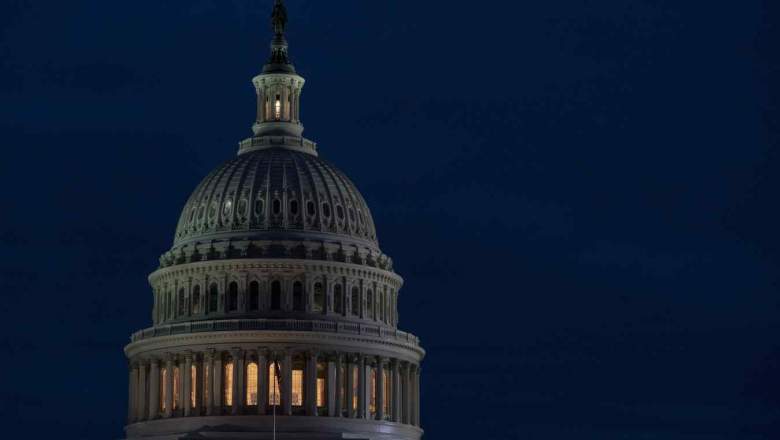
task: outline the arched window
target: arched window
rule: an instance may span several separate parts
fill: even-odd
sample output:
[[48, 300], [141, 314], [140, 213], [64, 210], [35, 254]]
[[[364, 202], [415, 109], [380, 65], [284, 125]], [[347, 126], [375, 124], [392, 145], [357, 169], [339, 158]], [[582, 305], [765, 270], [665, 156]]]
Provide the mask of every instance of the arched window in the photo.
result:
[[184, 288], [180, 288], [178, 296], [178, 316], [184, 316], [185, 314], [185, 290]]
[[249, 311], [255, 311], [259, 310], [259, 284], [257, 281], [253, 281], [250, 283], [249, 294]]
[[238, 284], [235, 282], [231, 282], [229, 285], [227, 299], [227, 311], [233, 312], [238, 310]]
[[292, 406], [297, 407], [303, 406], [304, 398], [304, 390], [303, 386], [304, 370], [299, 368], [300, 369], [292, 369]]
[[343, 293], [341, 284], [336, 284], [333, 289], [334, 293], [334, 309], [336, 313], [343, 313]]
[[359, 291], [358, 287], [353, 287], [351, 297], [351, 307], [352, 315], [356, 316], [360, 316], [360, 304]]
[[293, 286], [293, 311], [304, 311], [304, 298], [303, 285], [300, 281], [296, 281]]
[[250, 362], [247, 367], [247, 373], [246, 380], [247, 384], [246, 389], [246, 405], [251, 406], [258, 405], [258, 385], [257, 381], [258, 377], [258, 364], [254, 362]]
[[199, 314], [201, 313], [200, 306], [200, 286], [198, 285], [193, 288], [192, 301], [192, 313], [195, 314]]
[[223, 392], [224, 398], [224, 402], [225, 406], [233, 406], [233, 396], [234, 364], [233, 359], [229, 361], [224, 364], [224, 381], [223, 379], [224, 388]]
[[278, 280], [272, 282], [271, 289], [271, 310], [281, 310], [281, 284]]
[[216, 283], [212, 283], [210, 287], [209, 292], [209, 313], [214, 313], [218, 311], [218, 307], [219, 295], [218, 287]]
[[367, 310], [368, 318], [370, 319], [374, 319], [374, 307], [373, 294], [372, 290], [368, 289], [366, 296], [367, 300]]
[[323, 284], [319, 282], [314, 284], [314, 298], [313, 311], [321, 313], [325, 308], [325, 296]]
[[276, 406], [280, 405], [280, 400], [281, 391], [279, 378], [281, 374], [280, 367], [276, 362], [269, 362], [268, 375], [269, 392], [268, 401], [269, 405]]
[[196, 387], [197, 381], [197, 366], [192, 364], [190, 371], [191, 376], [190, 380], [191, 386], [190, 385], [191, 390], [190, 395], [191, 408], [197, 408], [197, 400], [196, 402], [197, 394], [197, 385]]

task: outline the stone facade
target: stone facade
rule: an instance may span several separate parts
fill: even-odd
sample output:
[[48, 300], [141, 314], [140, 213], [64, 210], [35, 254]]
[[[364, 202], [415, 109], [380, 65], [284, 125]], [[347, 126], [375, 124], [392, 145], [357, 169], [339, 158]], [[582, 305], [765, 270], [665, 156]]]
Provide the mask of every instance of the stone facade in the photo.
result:
[[284, 32], [288, 18], [281, 0], [276, 1], [272, 18], [274, 33], [270, 61], [253, 81], [258, 101], [253, 137], [240, 143], [238, 156], [212, 171], [197, 187], [182, 211], [172, 248], [160, 257], [160, 267], [149, 276], [154, 299], [152, 327], [135, 332], [125, 350], [129, 363], [128, 408], [126, 434], [129, 439], [301, 439], [391, 439], [416, 440], [420, 438], [420, 365], [425, 353], [416, 336], [399, 330], [397, 306], [403, 279], [393, 271], [392, 259], [381, 252], [370, 210], [354, 184], [334, 166], [319, 158], [316, 144], [302, 137], [300, 98], [304, 82], [290, 62]]

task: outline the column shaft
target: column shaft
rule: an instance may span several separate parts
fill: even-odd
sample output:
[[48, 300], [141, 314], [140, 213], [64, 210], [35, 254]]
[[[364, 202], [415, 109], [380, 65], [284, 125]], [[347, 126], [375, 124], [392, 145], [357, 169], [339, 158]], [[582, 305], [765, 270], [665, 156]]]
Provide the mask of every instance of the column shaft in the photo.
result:
[[191, 415], [192, 409], [192, 401], [191, 397], [192, 389], [192, 354], [188, 352], [185, 356], [184, 370], [179, 372], [183, 379], [182, 395], [184, 416], [187, 417]]
[[136, 392], [137, 388], [138, 366], [136, 363], [131, 363], [129, 370], [128, 391], [127, 419], [128, 423], [134, 422], [136, 411]]
[[150, 382], [149, 395], [149, 413], [148, 419], [153, 420], [159, 418], [160, 408], [160, 379], [159, 360], [153, 359], [151, 362], [149, 378]]
[[147, 406], [149, 401], [149, 398], [147, 390], [147, 371], [148, 361], [141, 361], [139, 367], [139, 373], [136, 394], [136, 420], [139, 421], [145, 420], [148, 416]]
[[214, 386], [214, 372], [213, 365], [214, 361], [213, 359], [214, 355], [213, 350], [205, 353], [204, 368], [204, 374], [206, 378], [203, 384], [203, 392], [205, 400], [206, 411], [206, 415], [210, 416], [214, 414], [214, 398], [213, 394]]
[[165, 406], [164, 417], [169, 418], [173, 415], [173, 404], [174, 376], [173, 372], [174, 368], [173, 358], [169, 356], [166, 362], [166, 370], [165, 391]]
[[330, 417], [335, 417], [336, 415], [336, 362], [332, 359], [327, 362], [327, 377], [326, 381], [327, 389], [327, 407], [328, 405], [327, 415]]
[[292, 415], [292, 355], [289, 351], [285, 352], [282, 368], [281, 386], [282, 390], [281, 397], [282, 409], [283, 415]]
[[241, 350], [232, 351], [233, 363], [233, 371], [232, 384], [233, 388], [232, 392], [233, 396], [232, 409], [232, 414], [237, 415], [242, 412], [244, 401], [244, 392], [245, 388], [243, 383], [244, 359], [244, 354]]
[[393, 359], [391, 365], [391, 379], [392, 383], [391, 390], [392, 396], [391, 401], [392, 421], [399, 423], [401, 422], [401, 392], [400, 377], [399, 364], [397, 359]]
[[377, 360], [376, 381], [376, 420], [384, 420], [385, 416], [384, 406], [385, 398], [384, 369], [384, 359], [380, 358]]
[[306, 379], [305, 390], [305, 394], [306, 414], [309, 416], [317, 416], [317, 352], [311, 352], [307, 354], [307, 362], [305, 370]]
[[262, 349], [259, 349], [257, 353], [258, 361], [258, 375], [257, 379], [258, 389], [258, 406], [257, 410], [259, 415], [265, 415], [267, 406], [269, 393], [268, 383], [268, 370], [269, 372], [267, 356]]
[[345, 389], [346, 411], [347, 417], [351, 418], [355, 418], [354, 395], [354, 367], [353, 358], [349, 355], [347, 355], [346, 360], [346, 364], [345, 368], [346, 374], [346, 385]]
[[367, 399], [366, 366], [365, 359], [361, 354], [358, 359], [357, 368], [358, 366], [358, 410], [357, 417], [361, 419], [367, 418], [366, 403]]
[[216, 415], [221, 415], [223, 412], [223, 397], [224, 389], [222, 376], [223, 376], [222, 352], [216, 352], [213, 361], [213, 387], [212, 391], [213, 397], [213, 410]]
[[335, 412], [332, 416], [339, 417], [343, 417], [342, 407], [343, 409], [342, 391], [344, 386], [343, 379], [343, 370], [342, 359], [341, 355], [337, 352], [335, 363], [335, 397], [334, 402]]

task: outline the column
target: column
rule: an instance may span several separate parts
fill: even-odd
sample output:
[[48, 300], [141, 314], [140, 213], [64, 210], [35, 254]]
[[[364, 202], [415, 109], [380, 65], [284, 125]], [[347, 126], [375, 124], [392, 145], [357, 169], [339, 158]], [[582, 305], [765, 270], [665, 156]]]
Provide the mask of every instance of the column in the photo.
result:
[[401, 395], [400, 378], [399, 363], [397, 359], [393, 359], [391, 362], [391, 397], [392, 395], [391, 402], [392, 422], [401, 423], [401, 401], [400, 399]]
[[306, 378], [305, 387], [305, 395], [304, 393], [305, 400], [306, 414], [309, 416], [316, 416], [317, 414], [317, 352], [311, 351], [306, 353], [307, 359], [305, 371]]
[[331, 416], [339, 417], [343, 417], [342, 407], [343, 409], [342, 390], [344, 387], [343, 376], [343, 372], [342, 357], [340, 353], [336, 353], [335, 362], [335, 381], [332, 383], [335, 384], [335, 396], [334, 401], [335, 413]]
[[151, 359], [149, 378], [150, 382], [149, 395], [149, 413], [148, 419], [153, 420], [159, 418], [160, 406], [160, 378], [159, 359]]
[[214, 411], [213, 396], [214, 384], [214, 375], [213, 366], [214, 350], [212, 349], [204, 353], [204, 374], [206, 377], [204, 384], [203, 393], [206, 400], [205, 404], [206, 408], [206, 415], [209, 416], [213, 415]]
[[204, 383], [204, 373], [205, 363], [203, 359], [204, 355], [199, 355], [194, 359], [196, 366], [196, 376], [195, 381], [192, 385], [195, 391], [195, 403], [191, 414], [198, 416], [204, 413], [203, 411], [204, 405], [204, 395], [203, 391], [205, 386]]
[[346, 409], [347, 417], [354, 418], [355, 414], [353, 402], [354, 396], [353, 390], [354, 386], [354, 378], [353, 373], [354, 365], [353, 361], [354, 361], [353, 355], [347, 354], [345, 359], [346, 361], [346, 384], [345, 391]]
[[327, 411], [328, 417], [335, 417], [336, 415], [336, 367], [336, 360], [329, 357], [327, 365], [327, 377], [326, 381], [327, 395]]
[[288, 416], [292, 415], [292, 354], [290, 350], [285, 350], [282, 365], [282, 376], [280, 381], [281, 391], [282, 414]]
[[244, 359], [244, 353], [239, 349], [234, 349], [231, 353], [233, 360], [233, 371], [232, 384], [233, 388], [232, 392], [233, 396], [232, 409], [232, 414], [235, 415], [241, 414], [245, 400], [244, 395], [245, 388], [243, 383]]
[[174, 362], [173, 355], [167, 354], [166, 362], [165, 401], [165, 405], [164, 418], [170, 418], [173, 414], [173, 390], [174, 376], [173, 372], [174, 368]]
[[421, 425], [420, 414], [420, 385], [421, 369], [419, 365], [418, 365], [415, 372], [414, 383], [414, 394], [415, 398], [414, 413], [414, 425], [419, 427]]
[[193, 387], [192, 380], [192, 352], [186, 352], [185, 357], [184, 370], [179, 372], [183, 380], [182, 395], [184, 416], [187, 417], [191, 415], [192, 409], [192, 401], [191, 396]]
[[403, 366], [402, 375], [402, 423], [409, 424], [410, 419], [409, 396], [410, 370], [411, 364], [407, 364]]
[[377, 379], [376, 384], [376, 420], [384, 420], [385, 416], [384, 407], [385, 396], [384, 373], [384, 359], [380, 357], [377, 360], [377, 366], [376, 375]]
[[137, 383], [138, 372], [139, 368], [137, 362], [131, 362], [129, 366], [128, 395], [127, 415], [127, 419], [128, 423], [134, 422], [136, 410], [136, 391], [138, 386]]
[[139, 421], [145, 420], [148, 415], [147, 406], [149, 399], [147, 392], [147, 371], [148, 361], [141, 360], [139, 363], [139, 372], [136, 393], [136, 420]]
[[267, 406], [269, 393], [268, 380], [268, 371], [269, 371], [267, 355], [263, 349], [260, 347], [257, 351], [258, 367], [258, 376], [257, 380], [258, 388], [258, 415], [265, 415]]
[[222, 352], [216, 351], [213, 360], [213, 381], [212, 396], [214, 411], [215, 415], [222, 415], [223, 409], [223, 382], [222, 377], [223, 373]]
[[367, 389], [366, 378], [366, 363], [363, 355], [358, 355], [357, 367], [358, 369], [358, 400], [357, 417], [361, 419], [367, 418], [366, 403], [366, 393]]

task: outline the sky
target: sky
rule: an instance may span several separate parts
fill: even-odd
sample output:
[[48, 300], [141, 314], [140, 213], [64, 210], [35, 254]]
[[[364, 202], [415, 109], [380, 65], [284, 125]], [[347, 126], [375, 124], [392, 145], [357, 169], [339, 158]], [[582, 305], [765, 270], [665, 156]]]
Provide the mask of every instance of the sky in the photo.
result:
[[[290, 55], [306, 82], [301, 104], [306, 136], [319, 143], [320, 155], [349, 174], [372, 208], [380, 243], [406, 281], [400, 297], [400, 327], [419, 335], [427, 352], [422, 371], [422, 421], [427, 438], [655, 440], [777, 439], [780, 434], [780, 157], [780, 3], [771, 0], [730, 2], [658, 0], [440, 1], [340, 1], [288, 0]], [[0, 419], [6, 435], [25, 433], [28, 438], [121, 439], [127, 400], [127, 366], [122, 350], [132, 332], [151, 325], [152, 294], [146, 279], [170, 245], [181, 208], [196, 185], [210, 170], [236, 154], [238, 141], [250, 136], [255, 104], [251, 79], [267, 60], [271, 0], [191, 1], [4, 0], [0, 6], [0, 350]]]

